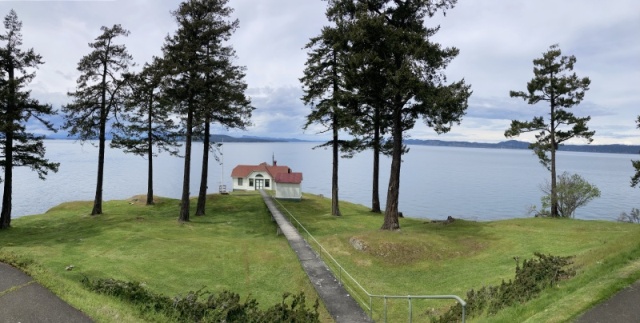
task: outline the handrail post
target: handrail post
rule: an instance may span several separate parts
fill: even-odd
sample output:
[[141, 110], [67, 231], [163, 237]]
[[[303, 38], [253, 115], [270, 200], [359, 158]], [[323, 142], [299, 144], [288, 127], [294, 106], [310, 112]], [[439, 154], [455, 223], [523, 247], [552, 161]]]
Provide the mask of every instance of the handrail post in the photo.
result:
[[372, 320], [373, 318], [372, 301], [372, 296], [369, 294], [368, 293], [369, 297], [369, 307], [370, 315], [369, 315]]
[[410, 295], [408, 295], [409, 309], [409, 323], [412, 323], [412, 299]]
[[384, 322], [386, 323], [387, 321], [387, 298], [385, 294], [384, 299]]
[[462, 306], [462, 323], [465, 323], [465, 316], [466, 312], [465, 314], [466, 310], [465, 312], [466, 307], [464, 303]]

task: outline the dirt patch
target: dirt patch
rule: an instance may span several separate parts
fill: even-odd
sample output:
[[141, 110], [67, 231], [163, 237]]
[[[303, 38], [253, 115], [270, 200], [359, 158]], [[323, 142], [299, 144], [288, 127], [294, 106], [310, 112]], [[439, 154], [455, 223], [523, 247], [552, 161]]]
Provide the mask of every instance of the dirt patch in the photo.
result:
[[428, 258], [432, 258], [425, 252], [426, 250], [421, 246], [413, 246], [402, 243], [384, 242], [376, 246], [369, 249], [370, 254], [377, 257], [382, 258], [388, 263], [397, 264], [408, 264]]
[[439, 239], [419, 240], [411, 239], [407, 240], [403, 239], [399, 239], [395, 240], [370, 238], [366, 236], [357, 236], [349, 239], [350, 245], [355, 249], [378, 259], [385, 263], [392, 265], [407, 265], [418, 262], [425, 261], [444, 261], [448, 259], [452, 259], [471, 256], [476, 254], [487, 248], [488, 243], [480, 239], [468, 238], [446, 239]]
[[446, 220], [432, 220], [431, 223], [440, 223], [444, 225], [450, 224], [455, 222], [455, 218], [451, 217], [453, 216], [448, 216]]
[[349, 239], [349, 243], [351, 244], [353, 248], [359, 251], [366, 251], [368, 248], [368, 246], [364, 241], [357, 237], [353, 237]]
[[[127, 200], [130, 205], [146, 205], [147, 196], [146, 195], [136, 195], [132, 197]], [[162, 201], [162, 198], [159, 197], [154, 195], [153, 198], [154, 203], [158, 203]]]

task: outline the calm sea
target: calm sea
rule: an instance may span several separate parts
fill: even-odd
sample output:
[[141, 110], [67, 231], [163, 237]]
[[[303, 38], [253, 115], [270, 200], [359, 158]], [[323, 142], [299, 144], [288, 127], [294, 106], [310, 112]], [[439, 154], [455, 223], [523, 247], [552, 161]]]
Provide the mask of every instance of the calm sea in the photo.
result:
[[[403, 157], [399, 211], [410, 217], [440, 219], [450, 216], [480, 221], [522, 217], [526, 217], [530, 205], [540, 205], [540, 187], [549, 177], [547, 170], [541, 166], [531, 151], [418, 146], [410, 146], [410, 152]], [[14, 174], [13, 217], [39, 214], [62, 202], [93, 199], [95, 187], [97, 164], [97, 147], [66, 140], [46, 141], [48, 159], [61, 163], [59, 172], [42, 181], [28, 169], [17, 168]], [[314, 143], [226, 143], [222, 149], [221, 164], [212, 159], [210, 163], [209, 187], [211, 193], [216, 193], [221, 182], [231, 188], [230, 174], [235, 165], [271, 162], [272, 156], [281, 164], [303, 173], [303, 191], [330, 197], [331, 187], [331, 150], [313, 149]], [[628, 212], [634, 207], [640, 207], [637, 202], [640, 190], [629, 188], [629, 181], [632, 174], [631, 159], [640, 159], [637, 155], [559, 152], [559, 170], [578, 173], [601, 190], [602, 196], [577, 211], [576, 218], [615, 220], [621, 212]], [[142, 157], [125, 154], [118, 150], [107, 149], [105, 167], [104, 200], [123, 199], [146, 192], [147, 161]], [[371, 197], [372, 155], [366, 151], [351, 159], [340, 159], [340, 199], [370, 206]], [[183, 159], [162, 154], [155, 161], [155, 195], [178, 198], [181, 194]], [[191, 193], [196, 196], [199, 185], [202, 144], [195, 144]], [[390, 158], [381, 157], [380, 196], [384, 205], [389, 174]]]

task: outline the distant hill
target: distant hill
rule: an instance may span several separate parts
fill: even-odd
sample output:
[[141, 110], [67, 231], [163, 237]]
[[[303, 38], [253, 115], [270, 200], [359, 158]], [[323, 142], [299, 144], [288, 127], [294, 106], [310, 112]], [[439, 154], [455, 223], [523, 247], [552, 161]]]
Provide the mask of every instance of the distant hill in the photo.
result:
[[215, 142], [241, 142], [258, 143], [262, 142], [266, 143], [281, 142], [308, 142], [308, 141], [291, 138], [278, 138], [262, 137], [250, 136], [234, 137], [226, 135], [216, 134], [210, 136], [211, 140]]
[[[481, 148], [506, 149], [528, 149], [529, 143], [527, 142], [512, 140], [495, 143], [483, 143], [471, 142], [455, 141], [427, 140], [409, 139], [404, 142], [409, 145], [443, 146], [448, 147]], [[634, 145], [623, 145], [615, 144], [613, 145], [561, 145], [559, 150], [563, 151], [584, 152], [605, 153], [634, 154], [640, 153], [640, 146]]]
[[[497, 143], [484, 143], [460, 141], [426, 140], [412, 139], [407, 139], [404, 144], [411, 145], [440, 146], [447, 147], [480, 148], [505, 149], [528, 149], [529, 143], [521, 141], [513, 140], [505, 141]], [[560, 150], [565, 151], [628, 154], [636, 154], [640, 153], [640, 145], [627, 145], [613, 144], [611, 145], [561, 145]], [[290, 142], [319, 142], [317, 141], [302, 140], [294, 138], [278, 138], [251, 136], [232, 137], [228, 135], [214, 134], [210, 136], [212, 142], [237, 143], [267, 143]], [[76, 140], [77, 138], [71, 138], [55, 134], [53, 135], [48, 135], [46, 139], [69, 139]], [[111, 136], [107, 136], [107, 140], [111, 140]]]

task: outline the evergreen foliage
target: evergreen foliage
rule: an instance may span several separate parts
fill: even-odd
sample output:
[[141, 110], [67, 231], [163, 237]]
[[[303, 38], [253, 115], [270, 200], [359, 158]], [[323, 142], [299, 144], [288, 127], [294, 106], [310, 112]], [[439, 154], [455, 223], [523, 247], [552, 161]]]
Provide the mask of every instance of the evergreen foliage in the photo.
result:
[[[210, 121], [217, 121], [228, 127], [245, 127], [253, 109], [243, 93], [246, 87], [242, 80], [244, 76], [244, 68], [233, 66], [232, 61], [235, 54], [232, 48], [224, 45], [239, 26], [238, 20], [228, 20], [234, 9], [227, 6], [228, 0], [189, 0], [180, 4], [179, 8], [172, 13], [178, 24], [178, 29], [173, 36], [168, 36], [163, 47], [164, 73], [167, 77], [166, 95], [175, 107], [176, 112], [183, 116], [183, 133], [185, 140], [185, 154], [182, 197], [179, 221], [184, 222], [189, 221], [189, 196], [192, 143], [194, 136], [198, 135], [197, 127], [201, 126], [206, 134]], [[209, 136], [205, 136], [205, 151], [209, 151]]]
[[139, 307], [142, 313], [151, 312], [157, 312], [176, 322], [282, 322], [319, 322], [318, 308], [319, 304], [317, 300], [311, 309], [307, 308], [305, 295], [301, 293], [292, 297], [290, 302], [286, 302], [290, 295], [286, 292], [283, 296], [282, 303], [273, 306], [265, 310], [259, 309], [257, 300], [249, 298], [243, 304], [238, 294], [228, 291], [223, 291], [217, 294], [206, 291], [189, 292], [184, 296], [177, 296], [172, 298], [150, 292], [139, 282], [128, 282], [111, 279], [100, 279], [92, 281], [85, 278], [82, 283], [89, 289], [95, 292], [112, 296], [119, 298]]
[[589, 89], [590, 79], [586, 77], [581, 79], [572, 71], [576, 60], [575, 56], [563, 56], [558, 44], [551, 46], [541, 59], [534, 59], [534, 78], [527, 85], [527, 92], [519, 91], [511, 91], [509, 96], [521, 98], [531, 105], [544, 101], [548, 102], [550, 110], [548, 121], [543, 116], [534, 117], [532, 121], [523, 121], [513, 120], [509, 129], [505, 130], [505, 137], [515, 137], [527, 132], [536, 132], [536, 141], [529, 146], [535, 153], [541, 162], [551, 173], [551, 216], [555, 217], [559, 216], [558, 207], [558, 199], [556, 189], [556, 153], [561, 143], [573, 138], [584, 138], [590, 143], [596, 131], [590, 131], [586, 123], [590, 120], [589, 116], [580, 118], [567, 110], [579, 104], [584, 98], [585, 92]]
[[331, 214], [335, 216], [341, 216], [339, 205], [338, 182], [339, 157], [339, 149], [350, 146], [347, 141], [339, 139], [339, 131], [354, 121], [347, 109], [349, 92], [345, 87], [345, 74], [347, 55], [347, 45], [344, 38], [345, 26], [341, 21], [337, 21], [335, 27], [324, 27], [319, 36], [312, 38], [305, 47], [309, 52], [304, 75], [300, 80], [302, 84], [304, 93], [302, 100], [305, 104], [311, 106], [312, 111], [307, 115], [307, 121], [303, 129], [307, 129], [314, 124], [318, 124], [324, 128], [320, 132], [331, 131], [333, 139], [317, 147], [332, 147], [332, 209]]
[[51, 105], [41, 103], [31, 97], [31, 93], [26, 88], [36, 76], [33, 70], [44, 63], [41, 56], [32, 49], [22, 50], [22, 36], [21, 32], [22, 24], [15, 11], [11, 10], [4, 20], [5, 33], [0, 35], [0, 41], [3, 45], [0, 50], [0, 165], [4, 169], [2, 207], [0, 218], [0, 230], [10, 227], [11, 222], [12, 200], [13, 167], [26, 166], [37, 172], [39, 178], [44, 180], [49, 171], [58, 172], [59, 163], [51, 162], [45, 158], [44, 136], [35, 134], [28, 131], [27, 124], [34, 120], [42, 124], [48, 130], [55, 131], [54, 127], [46, 118], [55, 113]]
[[[245, 94], [247, 85], [244, 81], [246, 67], [234, 66], [232, 61], [235, 56], [235, 51], [229, 46], [221, 46], [213, 43], [208, 50], [214, 69], [205, 74], [206, 90], [200, 93], [199, 101], [203, 109], [197, 119], [201, 122], [196, 127], [196, 133], [202, 134], [203, 142], [203, 155], [200, 186], [196, 210], [196, 215], [204, 215], [207, 200], [209, 152], [222, 153], [217, 149], [223, 144], [211, 142], [211, 134], [210, 127], [213, 122], [228, 128], [245, 129], [250, 123], [250, 118], [254, 109]], [[213, 156], [218, 160], [218, 155]]]
[[124, 111], [120, 114], [119, 122], [113, 125], [113, 137], [110, 146], [114, 148], [121, 148], [124, 152], [146, 157], [148, 164], [148, 174], [147, 205], [153, 204], [153, 158], [158, 155], [152, 148], [156, 147], [158, 152], [166, 151], [173, 155], [177, 155], [179, 146], [177, 133], [178, 127], [171, 117], [171, 107], [162, 96], [160, 91], [162, 79], [160, 61], [155, 58], [151, 64], [146, 64], [140, 73], [127, 76], [127, 84], [129, 88], [124, 103]]
[[129, 36], [129, 31], [117, 24], [112, 27], [101, 27], [102, 34], [96, 38], [95, 42], [88, 44], [93, 50], [79, 61], [77, 69], [81, 74], [77, 81], [77, 87], [75, 92], [69, 92], [72, 102], [62, 108], [66, 119], [63, 127], [69, 131], [69, 136], [77, 136], [83, 141], [98, 139], [99, 148], [97, 182], [92, 215], [102, 214], [102, 194], [106, 136], [108, 123], [123, 111], [127, 88], [125, 77], [128, 73], [132, 58], [128, 53], [125, 45], [115, 43], [116, 38]]
[[[380, 118], [389, 122], [378, 127], [371, 127], [359, 122], [354, 128], [355, 135], [362, 129], [369, 131], [386, 131], [388, 126], [390, 151], [392, 160], [383, 230], [399, 230], [398, 209], [401, 157], [408, 151], [404, 143], [405, 132], [413, 128], [417, 119], [421, 118], [438, 133], [448, 132], [454, 123], [459, 124], [466, 111], [470, 88], [463, 80], [448, 84], [443, 71], [459, 51], [455, 48], [445, 48], [429, 40], [440, 28], [426, 28], [425, 19], [433, 16], [438, 11], [445, 11], [454, 7], [456, 0], [416, 0], [406, 1], [376, 0], [372, 1], [356, 0], [337, 0], [331, 2], [327, 15], [333, 19], [344, 19], [349, 25], [350, 54], [354, 59], [347, 76], [349, 86], [356, 95], [358, 108], [378, 110]], [[366, 114], [362, 109], [354, 114], [359, 117]]]

